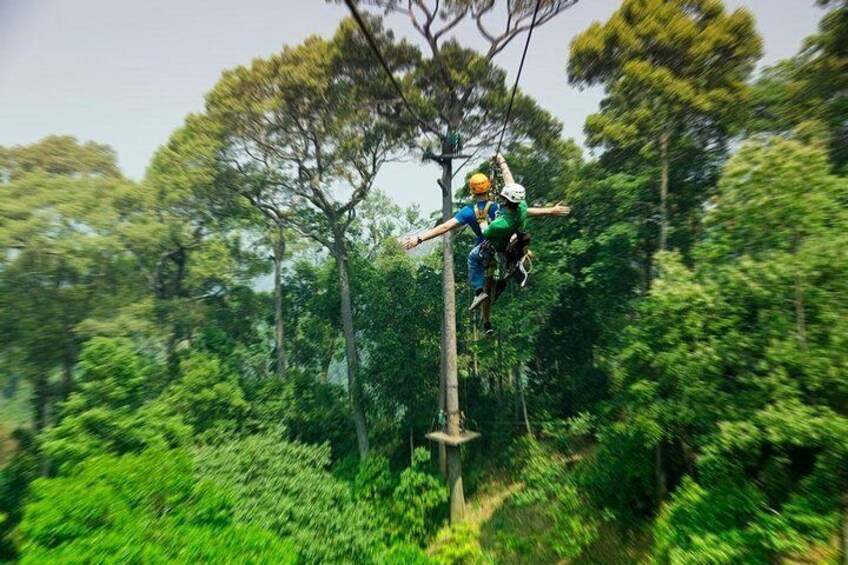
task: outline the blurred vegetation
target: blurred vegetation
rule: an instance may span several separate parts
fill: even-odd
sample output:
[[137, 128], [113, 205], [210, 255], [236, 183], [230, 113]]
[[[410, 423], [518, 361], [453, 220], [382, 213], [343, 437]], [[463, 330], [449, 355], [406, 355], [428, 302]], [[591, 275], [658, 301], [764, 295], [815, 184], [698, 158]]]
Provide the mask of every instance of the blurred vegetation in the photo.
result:
[[[440, 250], [403, 252], [397, 238], [429, 227], [417, 209], [403, 210], [371, 185], [383, 161], [417, 154], [417, 127], [350, 20], [332, 38], [316, 38], [223, 74], [201, 113], [190, 117], [156, 153], [142, 182], [123, 178], [111, 147], [59, 135], [0, 153], [0, 561], [32, 563], [152, 562], [351, 563], [842, 563], [848, 554], [848, 54], [848, 1], [820, 1], [821, 25], [796, 56], [754, 73], [761, 46], [753, 15], [715, 0], [624, 0], [608, 22], [597, 22], [574, 39], [563, 81], [604, 88], [604, 101], [584, 125], [595, 159], [585, 159], [574, 141], [559, 139], [559, 125], [526, 94], [520, 94], [505, 156], [536, 207], [563, 200], [574, 210], [568, 218], [532, 220], [535, 266], [527, 290], [509, 289], [493, 308], [494, 336], [482, 337], [463, 308], [470, 296], [464, 259], [474, 242], [467, 229], [455, 237], [460, 395], [468, 427], [484, 435], [463, 447], [467, 521], [448, 526], [448, 489], [440, 473], [438, 450], [427, 442], [438, 406], [442, 311]], [[374, 11], [367, 16], [422, 121], [476, 128], [467, 138], [486, 152], [507, 108], [508, 84], [493, 58], [442, 38], [430, 54], [396, 38]], [[450, 2], [443, 16], [471, 21], [488, 13], [477, 2]], [[467, 118], [448, 111], [468, 87]], [[362, 6], [397, 11], [398, 4], [373, 0]], [[546, 3], [549, 19], [568, 6]], [[467, 190], [459, 186], [455, 207], [466, 204]]]

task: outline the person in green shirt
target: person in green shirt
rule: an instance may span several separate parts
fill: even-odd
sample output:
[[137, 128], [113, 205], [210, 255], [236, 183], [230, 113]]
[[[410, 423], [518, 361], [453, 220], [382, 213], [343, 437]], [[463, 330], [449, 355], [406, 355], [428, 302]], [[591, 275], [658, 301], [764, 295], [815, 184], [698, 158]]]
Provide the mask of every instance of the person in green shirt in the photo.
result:
[[[456, 216], [420, 235], [407, 238], [402, 243], [403, 248], [407, 250], [412, 249], [424, 242], [467, 225], [471, 227], [477, 237], [472, 253], [486, 240], [483, 236], [483, 232], [493, 228], [489, 233], [498, 249], [489, 246], [485, 248], [490, 255], [507, 248], [514, 233], [521, 232], [524, 236], [522, 240], [518, 240], [510, 247], [516, 249], [517, 260], [524, 256], [522, 250], [529, 239], [527, 224], [527, 217], [561, 217], [569, 214], [572, 210], [560, 202], [552, 206], [541, 208], [528, 207], [523, 197], [516, 208], [511, 204], [507, 205], [507, 200], [501, 190], [502, 205], [489, 200], [490, 179], [486, 175], [479, 173], [472, 176], [469, 182], [469, 187], [474, 195], [475, 201], [460, 210]], [[486, 291], [474, 307], [481, 306], [484, 331], [487, 335], [492, 335], [493, 329], [490, 320], [490, 301], [485, 299], [491, 294], [497, 295], [497, 289], [491, 273], [486, 273], [484, 268], [484, 281], [482, 288]], [[494, 159], [506, 184], [520, 186], [516, 183], [502, 155], [498, 154]], [[472, 258], [469, 254], [468, 265], [472, 264]]]
[[[523, 248], [529, 243], [528, 224], [528, 208], [525, 200], [527, 192], [523, 186], [514, 182], [505, 185], [500, 193], [502, 204], [499, 215], [483, 232], [484, 241], [476, 246], [468, 256], [468, 265], [470, 282], [475, 294], [474, 299], [469, 309], [474, 309], [489, 299], [489, 294], [484, 288], [486, 284], [486, 267], [494, 258], [494, 253], [505, 253], [511, 242], [521, 250], [516, 253], [518, 260], [523, 256]], [[484, 320], [484, 326], [487, 333], [492, 329], [490, 320]]]
[[[481, 305], [484, 334], [491, 336], [494, 332], [490, 317], [491, 305], [506, 285], [506, 280], [494, 281], [494, 257], [496, 253], [504, 253], [508, 265], [513, 265], [507, 278], [514, 272], [520, 273], [520, 285], [523, 287], [527, 279], [527, 273], [523, 267], [523, 260], [530, 240], [528, 224], [528, 219], [537, 209], [528, 208], [526, 201], [526, 189], [516, 182], [502, 154], [497, 154], [494, 159], [494, 164], [499, 168], [505, 184], [499, 194], [501, 202], [498, 216], [483, 232], [484, 241], [474, 247], [468, 257], [468, 266], [470, 283], [475, 295], [469, 310], [473, 310]], [[554, 206], [543, 210], [548, 210], [555, 215], [567, 215], [571, 210], [559, 203]]]

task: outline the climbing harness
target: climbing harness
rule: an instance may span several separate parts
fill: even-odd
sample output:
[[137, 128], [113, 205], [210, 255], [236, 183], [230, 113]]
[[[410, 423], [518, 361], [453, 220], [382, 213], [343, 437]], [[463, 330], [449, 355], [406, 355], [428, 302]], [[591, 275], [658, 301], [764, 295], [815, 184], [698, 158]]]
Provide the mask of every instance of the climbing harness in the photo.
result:
[[487, 229], [489, 222], [489, 215], [491, 208], [494, 203], [490, 198], [482, 209], [475, 205], [474, 208], [477, 223], [481, 233]]

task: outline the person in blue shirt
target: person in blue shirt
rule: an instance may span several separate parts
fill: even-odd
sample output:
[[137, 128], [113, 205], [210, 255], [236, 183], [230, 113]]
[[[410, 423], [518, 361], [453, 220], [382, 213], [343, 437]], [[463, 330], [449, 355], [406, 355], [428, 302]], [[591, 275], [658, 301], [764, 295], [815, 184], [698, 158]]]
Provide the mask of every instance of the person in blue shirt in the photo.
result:
[[[489, 199], [490, 180], [485, 174], [476, 173], [469, 180], [469, 187], [475, 200], [458, 211], [454, 217], [418, 236], [412, 236], [402, 242], [403, 249], [410, 250], [425, 241], [438, 237], [448, 232], [468, 225], [476, 236], [474, 249], [484, 241], [483, 233], [488, 226], [497, 216], [499, 209], [498, 203]], [[544, 208], [527, 208], [527, 215], [531, 217], [540, 216], [564, 216], [571, 212], [569, 207], [559, 204]], [[486, 300], [481, 306], [485, 334], [490, 335], [493, 331], [490, 316], [490, 301]], [[504, 176], [504, 180], [508, 182], [514, 182], [511, 174], [502, 156], [498, 155], [498, 163]], [[486, 287], [491, 287], [492, 281], [490, 276], [486, 282]]]

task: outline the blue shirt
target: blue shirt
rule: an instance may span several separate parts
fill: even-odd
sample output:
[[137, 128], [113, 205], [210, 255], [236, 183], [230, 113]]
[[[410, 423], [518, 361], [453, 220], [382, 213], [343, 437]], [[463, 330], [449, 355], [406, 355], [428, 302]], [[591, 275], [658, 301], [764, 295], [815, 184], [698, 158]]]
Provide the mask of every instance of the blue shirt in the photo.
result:
[[[477, 201], [466, 206], [457, 212], [455, 218], [459, 223], [470, 227], [477, 237], [475, 245], [481, 243], [484, 238], [481, 230], [478, 224], [475, 211], [475, 207], [481, 211], [483, 210], [489, 201], [488, 200]], [[495, 202], [491, 202], [491, 206], [489, 207], [488, 220], [490, 222], [495, 219], [500, 206]]]

